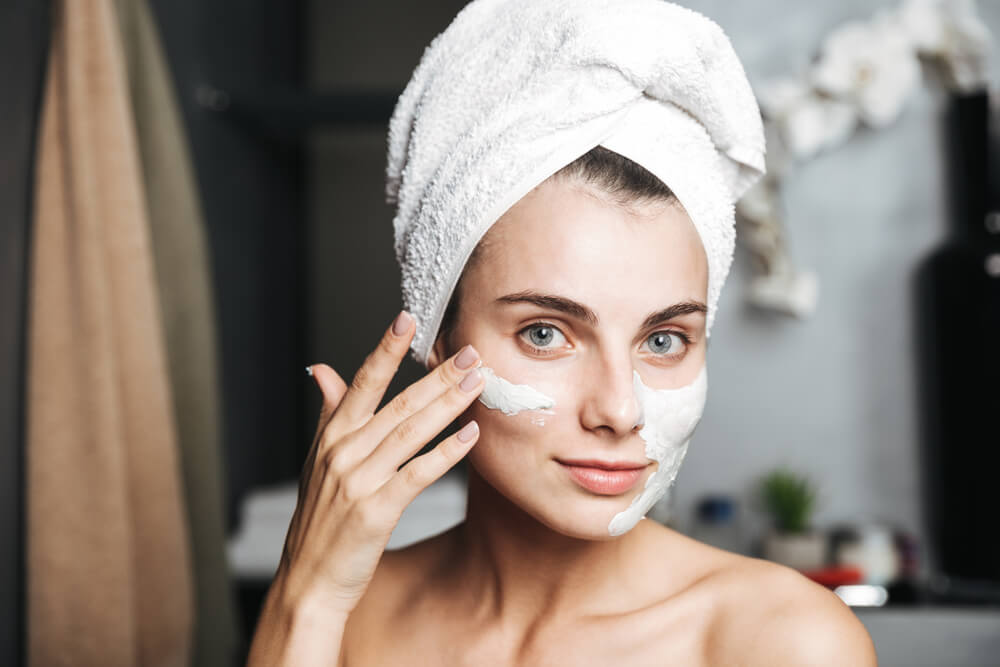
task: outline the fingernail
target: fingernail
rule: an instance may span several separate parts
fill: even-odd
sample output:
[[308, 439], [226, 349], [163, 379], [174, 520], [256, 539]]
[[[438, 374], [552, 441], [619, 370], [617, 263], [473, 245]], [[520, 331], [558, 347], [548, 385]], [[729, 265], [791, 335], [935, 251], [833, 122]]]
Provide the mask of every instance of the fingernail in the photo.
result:
[[475, 437], [479, 430], [478, 425], [476, 421], [471, 421], [458, 432], [457, 437], [460, 442], [468, 442]]
[[458, 369], [463, 370], [467, 369], [472, 366], [479, 356], [478, 353], [472, 345], [468, 345], [458, 355], [455, 360], [455, 364]]
[[393, 324], [392, 329], [393, 334], [397, 336], [402, 336], [407, 331], [408, 331], [412, 322], [412, 317], [404, 310], [399, 313]]
[[305, 371], [307, 375], [312, 376], [313, 376], [313, 372], [311, 364], [310, 366], [305, 366]]
[[463, 391], [471, 391], [478, 385], [481, 378], [481, 374], [478, 368], [471, 371], [464, 377], [459, 386]]

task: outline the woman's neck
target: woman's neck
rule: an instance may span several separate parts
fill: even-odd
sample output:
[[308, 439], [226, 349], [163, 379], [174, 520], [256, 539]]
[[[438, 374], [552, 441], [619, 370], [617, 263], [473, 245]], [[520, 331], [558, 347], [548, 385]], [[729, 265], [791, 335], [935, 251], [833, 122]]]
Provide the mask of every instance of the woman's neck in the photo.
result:
[[522, 510], [485, 481], [470, 467], [466, 521], [456, 530], [451, 575], [458, 579], [456, 590], [473, 613], [487, 619], [530, 625], [541, 619], [573, 619], [586, 614], [624, 613], [635, 608], [636, 600], [649, 596], [648, 577], [651, 573], [647, 548], [656, 529], [643, 520], [629, 533], [611, 540], [592, 540], [569, 537], [553, 530]]

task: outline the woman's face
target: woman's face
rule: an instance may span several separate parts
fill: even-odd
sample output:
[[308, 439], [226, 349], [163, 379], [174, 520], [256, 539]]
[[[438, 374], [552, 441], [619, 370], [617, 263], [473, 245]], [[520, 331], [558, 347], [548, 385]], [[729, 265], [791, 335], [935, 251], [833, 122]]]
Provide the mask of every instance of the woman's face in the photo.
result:
[[[681, 205], [657, 203], [631, 212], [607, 200], [588, 186], [563, 179], [549, 179], [512, 207], [487, 232], [484, 251], [464, 274], [451, 350], [440, 337], [429, 359], [431, 367], [468, 342], [477, 347], [484, 365], [514, 384], [527, 384], [555, 400], [551, 412], [525, 411], [510, 416], [474, 401], [462, 419], [477, 419], [482, 432], [468, 459], [479, 475], [508, 499], [551, 529], [577, 538], [608, 539], [609, 522], [638, 495], [659, 464], [646, 458], [644, 441], [639, 434], [640, 407], [633, 383], [633, 369], [649, 389], [673, 389], [693, 383], [705, 363], [705, 312], [708, 273], [707, 260], [697, 232]], [[585, 460], [644, 465], [636, 482], [623, 492], [595, 492], [578, 483], [563, 462]]]

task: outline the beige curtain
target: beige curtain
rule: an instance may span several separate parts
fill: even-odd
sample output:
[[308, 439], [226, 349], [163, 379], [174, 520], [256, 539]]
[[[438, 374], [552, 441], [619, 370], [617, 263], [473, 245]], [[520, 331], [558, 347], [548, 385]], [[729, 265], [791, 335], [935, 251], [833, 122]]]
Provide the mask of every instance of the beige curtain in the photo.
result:
[[[26, 472], [28, 665], [227, 665], [235, 634], [224, 563], [213, 318], [204, 245], [189, 164], [167, 74], [146, 7], [139, 2], [121, 5], [121, 24], [113, 0], [75, 0], [55, 3], [52, 41], [37, 148], [28, 345]], [[202, 608], [216, 610], [198, 626], [194, 622]]]

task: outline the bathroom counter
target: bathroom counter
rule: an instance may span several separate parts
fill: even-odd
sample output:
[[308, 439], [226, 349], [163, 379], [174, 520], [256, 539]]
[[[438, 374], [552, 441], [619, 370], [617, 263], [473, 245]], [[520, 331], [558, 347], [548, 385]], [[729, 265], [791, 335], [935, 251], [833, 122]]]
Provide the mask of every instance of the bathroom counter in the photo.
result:
[[875, 645], [881, 667], [1000, 667], [1000, 607], [941, 607], [937, 606], [891, 607], [877, 608], [854, 608], [856, 613], [871, 635]]

